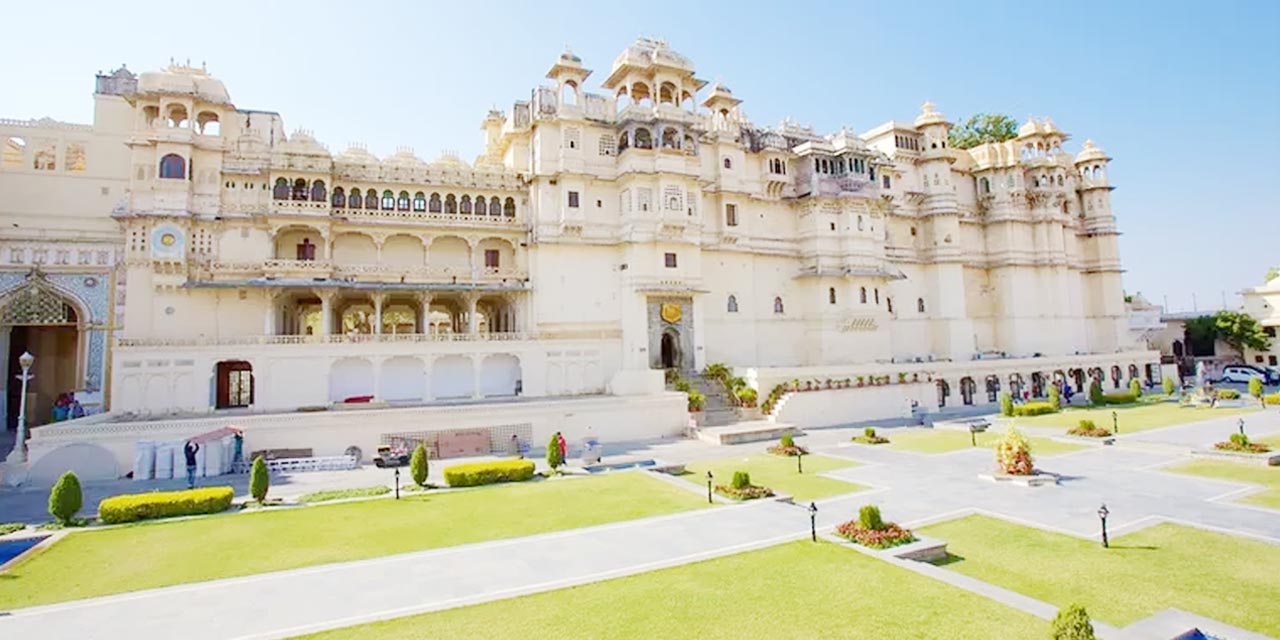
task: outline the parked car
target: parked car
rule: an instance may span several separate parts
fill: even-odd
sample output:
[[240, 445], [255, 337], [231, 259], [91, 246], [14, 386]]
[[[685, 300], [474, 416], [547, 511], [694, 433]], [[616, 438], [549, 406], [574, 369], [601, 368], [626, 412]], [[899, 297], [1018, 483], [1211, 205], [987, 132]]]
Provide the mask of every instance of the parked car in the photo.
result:
[[1221, 382], [1242, 383], [1247, 383], [1250, 379], [1257, 378], [1261, 380], [1264, 384], [1275, 384], [1278, 382], [1277, 377], [1273, 372], [1248, 365], [1227, 365], [1223, 370], [1220, 380]]
[[374, 459], [375, 466], [379, 468], [392, 468], [406, 466], [410, 463], [410, 454], [407, 448], [402, 446], [393, 447], [391, 446], [383, 445], [378, 447], [376, 456]]

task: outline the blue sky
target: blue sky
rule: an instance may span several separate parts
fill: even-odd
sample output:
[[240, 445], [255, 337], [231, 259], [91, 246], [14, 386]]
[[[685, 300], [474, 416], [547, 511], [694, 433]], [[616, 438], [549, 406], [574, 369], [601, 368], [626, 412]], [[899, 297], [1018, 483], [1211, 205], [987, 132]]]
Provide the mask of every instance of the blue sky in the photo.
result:
[[126, 63], [136, 72], [162, 67], [171, 58], [207, 61], [209, 70], [226, 83], [237, 107], [280, 111], [289, 130], [306, 127], [335, 152], [358, 140], [382, 156], [405, 144], [428, 160], [449, 149], [471, 159], [481, 150], [480, 122], [487, 110], [526, 98], [567, 43], [595, 71], [588, 90], [598, 88], [615, 56], [638, 35], [661, 37], [694, 61], [701, 77], [729, 84], [754, 122], [771, 125], [788, 116], [828, 132], [846, 124], [861, 132], [889, 119], [911, 120], [927, 98], [954, 120], [982, 111], [1051, 118], [1072, 136], [1071, 151], [1091, 137], [1114, 158], [1111, 171], [1127, 289], [1177, 310], [1220, 305], [1222, 296], [1259, 283], [1268, 266], [1280, 263], [1275, 251], [1279, 206], [1268, 188], [1279, 184], [1274, 154], [1280, 146], [1280, 2], [916, 2], [651, 2], [595, 5], [554, 1], [417, 3], [367, 0], [358, 3], [221, 1], [216, 3], [28, 2], [8, 7], [0, 79], [0, 117], [50, 117], [87, 123], [91, 117], [92, 74]]

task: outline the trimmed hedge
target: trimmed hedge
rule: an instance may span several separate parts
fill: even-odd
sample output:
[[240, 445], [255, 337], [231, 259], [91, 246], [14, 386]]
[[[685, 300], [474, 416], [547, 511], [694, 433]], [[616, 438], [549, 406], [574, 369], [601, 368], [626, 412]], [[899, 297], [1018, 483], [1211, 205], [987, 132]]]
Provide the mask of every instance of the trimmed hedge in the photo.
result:
[[209, 487], [186, 490], [137, 494], [127, 494], [109, 497], [102, 500], [98, 508], [100, 521], [109, 524], [117, 524], [149, 519], [215, 513], [227, 510], [231, 505], [234, 492], [232, 487]]
[[466, 487], [508, 482], [516, 482], [528, 480], [533, 477], [535, 468], [534, 462], [529, 460], [502, 460], [459, 464], [444, 469], [445, 482], [452, 487]]
[[1280, 392], [1274, 393], [1267, 394], [1263, 396], [1263, 400], [1266, 405], [1280, 405]]
[[1060, 411], [1050, 403], [1037, 401], [1035, 402], [1029, 402], [1019, 405], [1015, 405], [1012, 409], [1012, 416], [1034, 416], [1055, 413]]
[[1116, 404], [1131, 404], [1138, 401], [1138, 396], [1130, 392], [1117, 392], [1113, 393], [1108, 393], [1103, 395], [1104, 403], [1109, 405]]
[[1218, 400], [1233, 400], [1238, 399], [1242, 396], [1239, 391], [1232, 389], [1220, 389], [1216, 391]]

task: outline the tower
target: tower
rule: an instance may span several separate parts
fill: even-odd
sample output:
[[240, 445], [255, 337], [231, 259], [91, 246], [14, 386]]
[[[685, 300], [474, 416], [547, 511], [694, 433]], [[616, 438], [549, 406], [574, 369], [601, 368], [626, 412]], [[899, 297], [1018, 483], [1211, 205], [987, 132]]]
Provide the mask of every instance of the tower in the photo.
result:
[[1110, 202], [1110, 193], [1113, 188], [1108, 181], [1107, 168], [1110, 158], [1090, 140], [1086, 140], [1081, 152], [1076, 156], [1075, 163], [1079, 178], [1079, 193], [1082, 210], [1080, 238], [1084, 264], [1083, 274], [1084, 288], [1088, 293], [1084, 302], [1089, 343], [1092, 350], [1100, 352], [1112, 352], [1124, 345], [1125, 319], [1121, 268], [1118, 247], [1118, 234]]

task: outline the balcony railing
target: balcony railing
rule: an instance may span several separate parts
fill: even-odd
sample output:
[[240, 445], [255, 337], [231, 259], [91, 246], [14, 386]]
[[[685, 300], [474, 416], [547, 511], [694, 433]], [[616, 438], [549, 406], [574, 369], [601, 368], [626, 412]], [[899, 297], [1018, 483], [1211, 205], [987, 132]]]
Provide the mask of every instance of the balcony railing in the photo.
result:
[[327, 278], [331, 277], [382, 280], [403, 280], [407, 282], [497, 282], [509, 280], [523, 280], [527, 278], [527, 271], [521, 268], [507, 267], [479, 267], [434, 265], [402, 266], [383, 264], [340, 264], [327, 260], [268, 259], [264, 261], [213, 261], [208, 264], [209, 272], [216, 275], [247, 274], [271, 277]]
[[589, 340], [616, 339], [621, 335], [615, 331], [584, 331], [541, 335], [530, 332], [504, 332], [409, 334], [360, 334], [308, 335], [265, 335], [218, 337], [185, 337], [163, 338], [139, 337], [120, 337], [115, 339], [115, 346], [124, 348], [133, 347], [245, 346], [262, 345], [306, 345], [392, 343], [401, 344], [424, 343], [475, 343], [514, 342], [538, 340]]
[[449, 226], [470, 226], [506, 228], [519, 227], [523, 224], [523, 219], [519, 216], [471, 214], [405, 210], [376, 210], [352, 208], [338, 208], [334, 210], [336, 215], [359, 219], [392, 219], [409, 220]]

